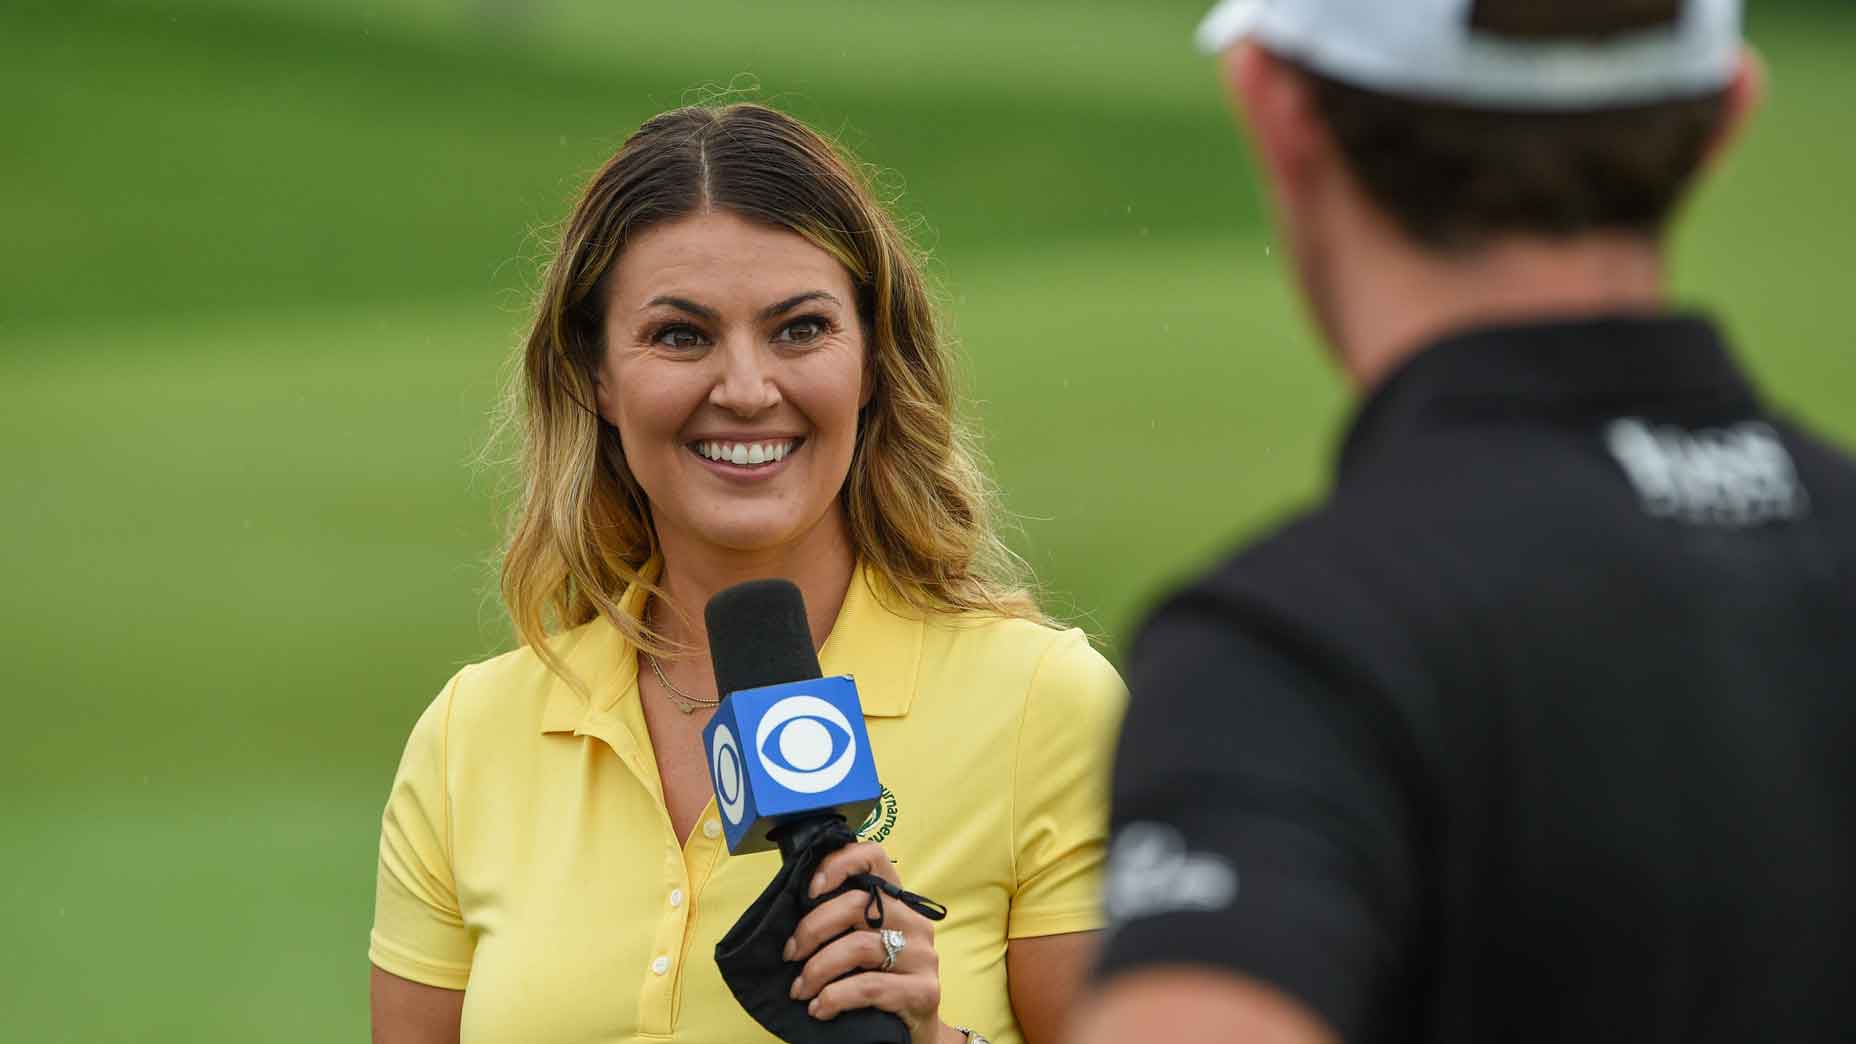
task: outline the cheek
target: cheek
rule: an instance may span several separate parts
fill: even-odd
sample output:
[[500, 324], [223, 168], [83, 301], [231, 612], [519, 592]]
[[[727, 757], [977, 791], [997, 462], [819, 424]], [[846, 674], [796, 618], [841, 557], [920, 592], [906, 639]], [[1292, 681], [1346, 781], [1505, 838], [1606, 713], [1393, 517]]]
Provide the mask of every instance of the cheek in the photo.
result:
[[628, 463], [634, 474], [651, 472], [653, 459], [676, 447], [677, 437], [693, 409], [688, 390], [675, 382], [640, 373], [631, 373], [610, 384], [601, 404], [601, 415], [618, 430]]
[[824, 467], [818, 479], [822, 491], [836, 497], [849, 480], [856, 455], [857, 444], [861, 434], [863, 408], [869, 400], [867, 393], [870, 385], [858, 374], [849, 376], [833, 388], [828, 404], [821, 404], [821, 408], [829, 410], [829, 420], [815, 414], [816, 422], [822, 426], [830, 425], [821, 463]]
[[805, 401], [799, 404], [820, 435], [847, 455], [858, 434], [861, 410], [866, 400], [866, 384], [858, 374], [834, 374], [830, 382], [820, 381], [813, 384]]
[[[831, 418], [833, 426], [854, 431], [858, 414], [870, 400], [874, 384], [871, 360], [860, 345], [834, 358], [820, 361], [830, 363], [821, 367], [810, 382], [818, 410]], [[825, 416], [819, 416], [819, 423], [826, 423]]]

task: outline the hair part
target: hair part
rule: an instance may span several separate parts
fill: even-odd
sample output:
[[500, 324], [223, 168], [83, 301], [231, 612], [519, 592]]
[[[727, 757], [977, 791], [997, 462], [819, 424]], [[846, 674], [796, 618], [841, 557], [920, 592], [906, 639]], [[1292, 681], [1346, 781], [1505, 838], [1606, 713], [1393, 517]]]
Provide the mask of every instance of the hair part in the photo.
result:
[[854, 550], [911, 607], [926, 611], [991, 613], [1042, 620], [1023, 562], [1004, 545], [993, 524], [994, 498], [970, 433], [957, 417], [954, 367], [914, 248], [846, 159], [805, 124], [761, 104], [739, 103], [674, 109], [645, 122], [589, 181], [568, 218], [546, 274], [505, 410], [521, 434], [519, 502], [504, 552], [501, 590], [517, 636], [558, 674], [572, 680], [547, 638], [603, 616], [637, 647], [663, 653], [670, 643], [619, 604], [626, 587], [649, 584], [644, 569], [660, 552], [649, 499], [628, 469], [617, 430], [598, 414], [594, 383], [604, 350], [605, 283], [625, 246], [647, 228], [714, 209], [802, 235], [843, 264], [854, 285], [874, 387], [864, 410], [842, 499]]

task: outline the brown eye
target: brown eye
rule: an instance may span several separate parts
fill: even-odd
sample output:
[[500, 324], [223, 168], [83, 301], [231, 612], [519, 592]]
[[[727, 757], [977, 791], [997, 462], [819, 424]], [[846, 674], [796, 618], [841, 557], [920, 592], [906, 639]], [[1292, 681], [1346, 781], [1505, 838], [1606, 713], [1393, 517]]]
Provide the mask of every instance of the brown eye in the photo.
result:
[[793, 321], [782, 328], [778, 339], [790, 343], [803, 345], [808, 344], [825, 335], [829, 331], [826, 322], [819, 317], [805, 317]]
[[701, 346], [704, 342], [703, 334], [693, 328], [685, 325], [675, 325], [660, 330], [654, 339], [657, 343], [676, 350], [687, 350]]

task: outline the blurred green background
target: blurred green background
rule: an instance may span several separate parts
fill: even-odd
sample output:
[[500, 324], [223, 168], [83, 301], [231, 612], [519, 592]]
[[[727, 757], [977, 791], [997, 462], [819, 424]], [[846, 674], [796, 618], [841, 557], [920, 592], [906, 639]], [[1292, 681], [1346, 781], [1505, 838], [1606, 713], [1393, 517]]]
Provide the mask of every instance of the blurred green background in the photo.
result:
[[[507, 647], [491, 576], [503, 472], [474, 461], [548, 233], [578, 185], [644, 117], [720, 86], [744, 87], [835, 134], [875, 165], [928, 246], [969, 362], [972, 397], [1025, 551], [1065, 612], [1119, 649], [1140, 606], [1167, 580], [1318, 491], [1346, 404], [1279, 271], [1246, 162], [1203, 61], [1186, 44], [1202, 0], [944, 0], [936, 5], [806, 0], [761, 4], [229, 0], [2, 3], [0, 191], [0, 443], [6, 486], [4, 656], [10, 746], [0, 772], [0, 1038], [9, 1041], [314, 1041], [365, 1038], [365, 950], [379, 809], [407, 728], [454, 668]], [[1746, 145], [1703, 194], [1677, 243], [1680, 286], [1724, 316], [1775, 399], [1836, 437], [1856, 443], [1849, 285], [1856, 274], [1854, 4], [1756, 1], [1751, 30], [1773, 65], [1773, 99]]]

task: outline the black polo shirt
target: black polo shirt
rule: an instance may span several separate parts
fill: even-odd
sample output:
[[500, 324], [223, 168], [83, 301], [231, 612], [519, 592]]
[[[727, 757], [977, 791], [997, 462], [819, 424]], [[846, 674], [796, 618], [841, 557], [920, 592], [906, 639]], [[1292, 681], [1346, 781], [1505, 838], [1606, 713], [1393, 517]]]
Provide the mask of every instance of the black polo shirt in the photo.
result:
[[1856, 464], [1767, 412], [1708, 324], [1698, 319], [1614, 319], [1472, 331], [1425, 349], [1370, 397], [1345, 442], [1331, 499], [1168, 600], [1144, 629], [1132, 662], [1133, 699], [1116, 769], [1105, 976], [1134, 966], [1186, 963], [1220, 966], [1278, 986], [1311, 1006], [1351, 1041], [1847, 1042], [1856, 1039]]

